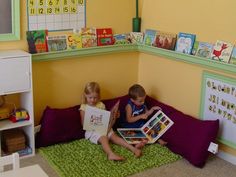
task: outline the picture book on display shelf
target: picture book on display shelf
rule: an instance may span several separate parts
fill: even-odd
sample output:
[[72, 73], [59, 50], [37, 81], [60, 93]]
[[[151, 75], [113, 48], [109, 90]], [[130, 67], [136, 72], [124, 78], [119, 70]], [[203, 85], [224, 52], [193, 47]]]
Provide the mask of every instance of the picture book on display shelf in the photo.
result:
[[123, 34], [114, 34], [113, 38], [114, 42], [114, 45], [126, 44], [130, 44], [131, 43], [130, 39], [130, 35], [127, 33]]
[[74, 34], [69, 34], [67, 37], [67, 49], [70, 50], [78, 49], [82, 48], [82, 39], [80, 34], [72, 33]]
[[48, 51], [47, 40], [48, 31], [46, 30], [35, 30], [31, 31], [27, 31], [26, 34], [28, 44], [29, 52], [30, 53], [32, 54], [46, 52]]
[[211, 56], [212, 51], [213, 47], [213, 44], [206, 42], [198, 42], [198, 47], [195, 55], [201, 57], [206, 58], [210, 58]]
[[233, 48], [233, 45], [231, 43], [219, 40], [217, 40], [213, 48], [211, 55], [211, 59], [221, 61], [228, 63], [230, 59]]
[[111, 111], [104, 110], [94, 107], [86, 105], [85, 111], [83, 127], [84, 130], [94, 131], [99, 133], [102, 135], [107, 135], [107, 134], [110, 130], [114, 124], [116, 120], [116, 116], [119, 108], [119, 101], [112, 107]]
[[84, 48], [93, 47], [97, 46], [97, 39], [96, 28], [90, 27], [92, 28], [81, 28], [80, 31], [81, 36], [82, 40], [82, 47]]
[[170, 50], [174, 50], [177, 36], [176, 34], [165, 32], [160, 32], [162, 31], [158, 32], [152, 45], [156, 47], [165, 49]]
[[178, 37], [175, 48], [175, 51], [187, 54], [191, 54], [192, 50], [195, 40], [196, 36], [195, 34], [185, 33], [180, 32], [178, 35]]
[[155, 39], [158, 32], [156, 31], [158, 30], [146, 29], [145, 32], [143, 43], [144, 44], [149, 46], [153, 46], [152, 45]]
[[48, 51], [50, 52], [57, 51], [67, 50], [67, 36], [65, 35], [57, 35], [53, 36], [47, 36]]
[[110, 28], [98, 28], [96, 29], [97, 37], [97, 44], [98, 46], [111, 45], [113, 44], [113, 36], [112, 29]]
[[142, 44], [143, 43], [143, 39], [144, 35], [143, 32], [130, 32], [130, 40], [132, 44]]
[[154, 143], [157, 140], [171, 127], [174, 123], [171, 119], [160, 110], [154, 114], [141, 128], [118, 128], [117, 130], [119, 133], [127, 143], [132, 144], [137, 144], [145, 140], [146, 141], [150, 144]]

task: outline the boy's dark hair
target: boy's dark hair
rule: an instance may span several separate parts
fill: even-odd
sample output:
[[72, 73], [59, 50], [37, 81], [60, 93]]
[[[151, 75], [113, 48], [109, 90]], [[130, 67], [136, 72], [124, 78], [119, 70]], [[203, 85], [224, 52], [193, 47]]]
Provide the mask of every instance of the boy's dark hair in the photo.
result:
[[143, 97], [147, 95], [146, 94], [145, 90], [142, 86], [138, 84], [135, 84], [129, 88], [129, 94], [128, 92], [129, 97], [135, 100], [139, 97]]

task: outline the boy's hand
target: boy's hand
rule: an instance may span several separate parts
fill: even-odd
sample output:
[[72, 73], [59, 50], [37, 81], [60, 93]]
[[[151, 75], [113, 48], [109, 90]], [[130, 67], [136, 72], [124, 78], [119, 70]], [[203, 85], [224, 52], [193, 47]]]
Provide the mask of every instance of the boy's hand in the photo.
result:
[[152, 114], [155, 110], [161, 110], [161, 107], [157, 106], [153, 106], [149, 111], [147, 111], [148, 116]]

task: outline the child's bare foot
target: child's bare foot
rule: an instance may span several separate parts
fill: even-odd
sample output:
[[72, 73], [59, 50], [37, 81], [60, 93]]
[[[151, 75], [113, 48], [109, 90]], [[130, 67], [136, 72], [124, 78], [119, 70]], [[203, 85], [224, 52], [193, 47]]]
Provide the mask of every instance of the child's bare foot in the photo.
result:
[[136, 147], [134, 148], [142, 149], [147, 143], [147, 141], [145, 140], [143, 141], [142, 141], [134, 146]]
[[167, 142], [161, 139], [158, 139], [158, 143], [162, 146], [164, 146], [168, 143]]
[[125, 158], [121, 156], [117, 155], [113, 153], [111, 154], [109, 154], [108, 157], [109, 160], [117, 161], [121, 161], [125, 160]]
[[136, 157], [140, 157], [142, 155], [142, 151], [140, 149], [136, 148], [135, 147], [133, 152], [135, 156]]

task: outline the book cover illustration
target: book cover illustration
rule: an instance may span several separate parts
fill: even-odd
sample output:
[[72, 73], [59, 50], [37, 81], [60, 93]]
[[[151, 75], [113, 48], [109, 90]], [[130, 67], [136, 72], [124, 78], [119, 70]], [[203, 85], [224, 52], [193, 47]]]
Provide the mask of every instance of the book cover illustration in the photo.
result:
[[161, 137], [174, 123], [171, 119], [160, 110], [152, 116], [141, 128], [118, 128], [117, 130], [119, 133], [127, 143], [132, 144], [137, 144], [145, 140], [147, 140], [149, 144], [152, 144], [153, 143]]
[[209, 58], [211, 57], [212, 50], [213, 48], [213, 44], [206, 42], [199, 42], [198, 47], [198, 48], [195, 55], [200, 57]]
[[143, 43], [143, 39], [144, 35], [143, 32], [130, 32], [130, 40], [132, 44], [142, 44]]
[[111, 111], [104, 110], [94, 107], [90, 106], [86, 106], [84, 118], [83, 129], [86, 130], [95, 131], [101, 134], [102, 135], [107, 135], [107, 134], [114, 124], [116, 120], [116, 116], [119, 108], [119, 101], [112, 107]]
[[180, 32], [178, 35], [178, 38], [176, 44], [175, 51], [187, 54], [191, 54], [192, 49], [195, 41], [196, 36], [195, 34], [185, 33]]
[[111, 45], [113, 44], [113, 36], [112, 29], [110, 28], [98, 28], [97, 30], [96, 28], [97, 38], [97, 44], [98, 46]]
[[66, 49], [71, 50], [78, 49], [82, 48], [82, 38], [80, 34], [69, 34], [67, 37], [67, 46], [68, 48]]
[[94, 47], [97, 46], [97, 39], [96, 28], [92, 28], [94, 27], [90, 28], [82, 28], [81, 27], [80, 32], [82, 39], [82, 48]]
[[38, 53], [47, 52], [48, 50], [47, 43], [47, 39], [48, 31], [46, 30], [34, 30], [32, 31], [28, 31], [26, 32], [27, 40], [28, 43], [29, 53], [34, 54], [34, 53]]
[[130, 44], [131, 43], [129, 34], [114, 34], [113, 38], [114, 40], [114, 45], [125, 44]]
[[217, 40], [213, 48], [213, 50], [211, 54], [211, 58], [214, 60], [222, 61], [228, 63], [233, 49], [233, 45], [230, 43], [224, 41], [218, 40]]
[[155, 39], [153, 43], [153, 46], [160, 48], [166, 49], [169, 50], [174, 50], [177, 37], [177, 35], [172, 33], [164, 32], [158, 32], [158, 34], [157, 34]]
[[236, 65], [236, 47], [234, 47], [232, 53], [229, 63], [232, 64]]
[[58, 51], [67, 50], [67, 36], [65, 35], [57, 35], [53, 36], [47, 36], [48, 50], [49, 52]]
[[157, 30], [147, 29], [146, 28], [145, 32], [143, 44], [150, 46], [152, 46], [153, 43], [155, 39], [157, 34]]

